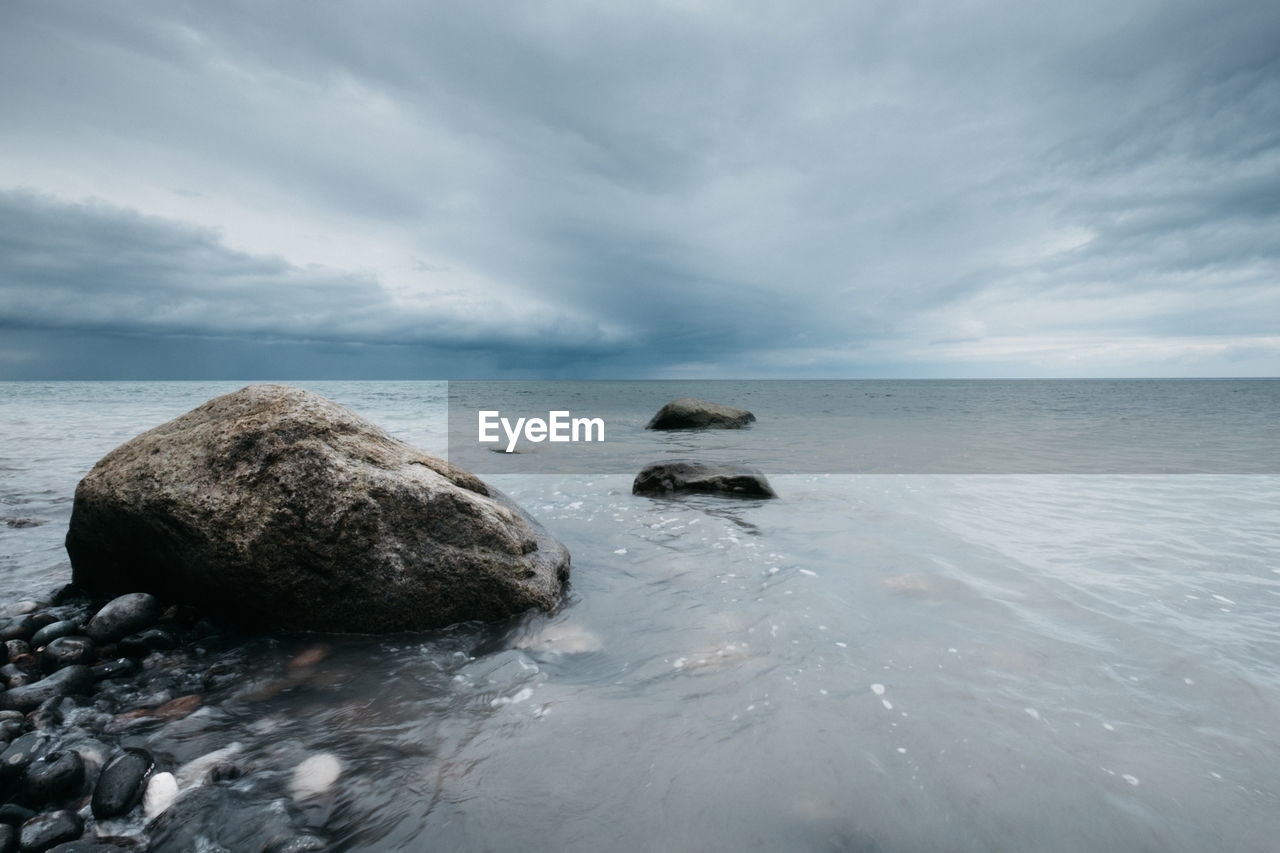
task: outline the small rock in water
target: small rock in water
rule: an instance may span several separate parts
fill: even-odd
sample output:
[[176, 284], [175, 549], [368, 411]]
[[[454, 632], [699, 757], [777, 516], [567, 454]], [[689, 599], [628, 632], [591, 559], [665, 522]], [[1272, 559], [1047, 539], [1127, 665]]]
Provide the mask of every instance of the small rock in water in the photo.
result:
[[291, 788], [295, 803], [327, 792], [340, 776], [342, 766], [340, 761], [334, 754], [325, 752], [314, 755], [305, 760], [296, 767], [292, 779]]
[[109, 643], [149, 627], [158, 619], [160, 611], [158, 602], [155, 597], [147, 593], [131, 593], [119, 597], [106, 604], [89, 622], [86, 628], [87, 635], [99, 644]]
[[51, 697], [81, 694], [88, 694], [92, 689], [94, 682], [92, 670], [87, 666], [80, 664], [75, 664], [65, 667], [39, 681], [11, 689], [0, 695], [0, 709], [14, 709], [26, 713], [36, 708]]
[[236, 761], [243, 749], [240, 743], [236, 742], [227, 746], [196, 758], [181, 766], [174, 774], [178, 784], [182, 789], [224, 779], [239, 778], [240, 769]]
[[179, 791], [178, 785], [173, 774], [168, 772], [154, 774], [147, 785], [143, 801], [143, 807], [144, 813], [148, 819], [154, 818], [167, 810], [177, 798]]
[[29, 642], [32, 648], [39, 648], [58, 638], [83, 633], [80, 624], [75, 620], [61, 620], [42, 627], [30, 638]]
[[675, 400], [663, 406], [646, 425], [646, 429], [656, 430], [697, 429], [715, 428], [722, 429], [739, 429], [756, 420], [754, 414], [746, 410], [706, 401], [696, 398], [687, 397]]
[[138, 665], [135, 661], [128, 658], [118, 658], [118, 659], [97, 664], [92, 667], [92, 674], [95, 681], [99, 681], [116, 678], [132, 674], [137, 671]]
[[20, 846], [23, 853], [42, 853], [61, 843], [78, 839], [84, 831], [84, 821], [74, 812], [67, 810], [56, 810], [39, 815], [26, 822], [20, 830]]
[[27, 768], [23, 785], [23, 794], [28, 803], [47, 803], [72, 798], [79, 794], [85, 780], [85, 765], [80, 755], [71, 749], [54, 752], [32, 762]]
[[120, 640], [118, 644], [119, 652], [127, 657], [134, 658], [145, 657], [149, 652], [159, 650], [171, 650], [177, 647], [177, 638], [170, 632], [161, 628], [150, 628], [150, 629], [132, 634]]
[[678, 492], [697, 492], [721, 494], [739, 497], [774, 498], [776, 494], [760, 470], [745, 465], [724, 463], [707, 463], [692, 461], [688, 462], [656, 463], [647, 466], [634, 478], [632, 491], [636, 494], [670, 494]]
[[97, 819], [104, 819], [125, 814], [134, 808], [142, 799], [144, 787], [150, 778], [155, 766], [154, 759], [148, 751], [132, 746], [111, 759], [101, 772], [91, 803], [92, 812]]
[[49, 674], [72, 664], [86, 664], [92, 661], [96, 650], [93, 641], [86, 636], [64, 636], [51, 640], [40, 653], [40, 664], [42, 672]]

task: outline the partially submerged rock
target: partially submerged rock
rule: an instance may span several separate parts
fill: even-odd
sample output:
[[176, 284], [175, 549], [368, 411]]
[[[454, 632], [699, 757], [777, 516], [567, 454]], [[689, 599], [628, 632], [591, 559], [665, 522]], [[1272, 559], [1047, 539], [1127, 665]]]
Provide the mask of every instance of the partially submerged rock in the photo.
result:
[[713, 493], [744, 497], [771, 498], [777, 496], [764, 475], [757, 469], [744, 465], [728, 463], [674, 462], [670, 463], [658, 463], [647, 466], [638, 474], [633, 483], [633, 494], [670, 494], [678, 492], [694, 492]]
[[647, 424], [646, 429], [664, 430], [710, 428], [731, 429], [741, 428], [756, 420], [754, 414], [746, 410], [709, 402], [691, 397], [676, 399], [662, 407]]
[[306, 630], [377, 633], [438, 627], [466, 620], [495, 620], [533, 607], [550, 610], [558, 601], [569, 571], [569, 553], [511, 501], [468, 472], [401, 442], [352, 412], [316, 394], [280, 385], [259, 385], [225, 395], [133, 439], [105, 456], [78, 485], [66, 544], [77, 586], [95, 592], [146, 590], [164, 599], [215, 608], [254, 625]]

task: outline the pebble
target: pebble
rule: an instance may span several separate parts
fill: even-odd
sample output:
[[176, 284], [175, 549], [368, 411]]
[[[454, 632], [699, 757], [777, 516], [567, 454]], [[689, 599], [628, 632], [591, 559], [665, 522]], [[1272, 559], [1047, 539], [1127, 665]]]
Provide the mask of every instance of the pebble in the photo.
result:
[[92, 640], [86, 636], [63, 636], [52, 640], [41, 650], [39, 660], [42, 673], [49, 674], [71, 664], [87, 664], [93, 661], [96, 649]]
[[184, 789], [215, 781], [238, 778], [241, 773], [236, 761], [243, 749], [240, 743], [234, 742], [227, 746], [198, 757], [181, 766], [174, 774], [179, 787]]
[[8, 853], [17, 849], [18, 841], [18, 830], [13, 826], [6, 824], [0, 823], [0, 853]]
[[35, 816], [35, 811], [19, 805], [10, 803], [0, 806], [0, 824], [9, 825], [15, 827], [19, 827], [26, 822]]
[[8, 639], [4, 644], [8, 662], [16, 663], [18, 658], [24, 658], [31, 655], [31, 646], [25, 639]]
[[41, 626], [31, 613], [13, 618], [0, 628], [0, 640], [7, 642], [18, 640], [25, 641], [31, 637]]
[[85, 631], [91, 639], [100, 644], [110, 643], [151, 626], [157, 619], [160, 613], [158, 601], [152, 595], [145, 593], [130, 593], [114, 599], [99, 610], [89, 622]]
[[25, 853], [42, 853], [61, 843], [78, 839], [84, 831], [84, 823], [77, 813], [67, 810], [56, 810], [36, 816], [22, 825], [20, 832], [20, 849]]
[[296, 767], [292, 779], [291, 788], [294, 800], [298, 802], [327, 792], [339, 777], [342, 767], [340, 760], [331, 753], [326, 752], [310, 756]]
[[0, 678], [4, 680], [4, 685], [7, 689], [11, 689], [31, 683], [33, 676], [14, 663], [7, 663], [0, 667]]
[[108, 762], [101, 772], [91, 802], [92, 813], [100, 820], [125, 814], [134, 808], [142, 799], [144, 787], [150, 778], [155, 766], [154, 758], [148, 751], [133, 746], [124, 750]]
[[177, 798], [179, 791], [178, 785], [173, 774], [168, 772], [161, 772], [153, 776], [147, 786], [143, 801], [144, 813], [149, 821], [167, 810]]
[[94, 680], [99, 681], [117, 678], [132, 674], [138, 670], [137, 662], [126, 657], [122, 657], [114, 660], [102, 662], [94, 665], [91, 669]]
[[153, 628], [132, 634], [120, 640], [117, 647], [121, 654], [130, 658], [142, 658], [152, 651], [161, 650], [171, 650], [177, 648], [177, 638], [170, 632], [161, 628]]
[[51, 740], [48, 735], [40, 732], [30, 732], [19, 737], [0, 754], [0, 781], [18, 778], [29, 765], [48, 750]]
[[59, 620], [41, 628], [30, 638], [29, 643], [33, 648], [39, 648], [58, 638], [83, 633], [79, 622], [75, 620]]
[[92, 689], [94, 682], [92, 670], [87, 666], [80, 664], [74, 664], [65, 667], [41, 680], [11, 689], [0, 695], [0, 709], [14, 709], [25, 713], [33, 710], [50, 698], [78, 694], [88, 694]]
[[72, 750], [61, 750], [44, 756], [34, 761], [27, 767], [23, 784], [23, 794], [27, 802], [41, 804], [69, 799], [79, 794], [85, 781], [85, 765], [80, 755]]

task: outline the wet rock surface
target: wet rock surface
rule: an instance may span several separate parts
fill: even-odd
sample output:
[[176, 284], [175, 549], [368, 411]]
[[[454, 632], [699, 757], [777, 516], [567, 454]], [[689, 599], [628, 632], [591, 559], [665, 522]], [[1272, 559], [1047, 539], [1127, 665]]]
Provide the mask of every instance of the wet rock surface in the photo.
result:
[[755, 421], [755, 415], [750, 411], [689, 397], [675, 400], [663, 406], [646, 425], [646, 429], [659, 430], [700, 429], [739, 429]]
[[[77, 586], [101, 593], [146, 590], [164, 599], [222, 611], [245, 623], [269, 628], [378, 633], [439, 627], [467, 620], [496, 620], [533, 608], [550, 610], [559, 603], [569, 570], [569, 553], [514, 504], [469, 473], [393, 438], [380, 428], [325, 398], [292, 387], [252, 386], [214, 400], [117, 448], [98, 462], [78, 486], [66, 543]], [[87, 635], [101, 645], [140, 631], [140, 621], [114, 617], [87, 625]], [[26, 639], [43, 625], [14, 624], [13, 639]], [[135, 601], [130, 612], [146, 609]]]
[[638, 474], [633, 483], [633, 494], [670, 495], [682, 492], [694, 492], [720, 494], [737, 497], [772, 498], [777, 496], [765, 477], [759, 470], [749, 466], [726, 463], [675, 462], [671, 463], [658, 463], [647, 466]]
[[[236, 672], [220, 662], [200, 662], [205, 655], [230, 656], [248, 636], [257, 644], [276, 642], [231, 626], [213, 627], [190, 608], [161, 609], [155, 601], [126, 596], [106, 602], [63, 591], [27, 625], [64, 625], [41, 639], [21, 663], [10, 664], [31, 680], [0, 695], [0, 788], [0, 851], [64, 852], [117, 850], [324, 850], [330, 846], [321, 826], [332, 809], [332, 791], [342, 764], [326, 752], [265, 775], [238, 743], [221, 743], [224, 714], [206, 709], [204, 696], [211, 691], [241, 692]], [[95, 624], [111, 626], [101, 637], [119, 639], [99, 647], [86, 636], [61, 632]], [[45, 672], [46, 663], [73, 646], [79, 662]], [[296, 805], [298, 774], [311, 781], [312, 798]], [[113, 658], [123, 646], [131, 646], [136, 658]], [[311, 666], [321, 658], [313, 650], [298, 657]], [[159, 752], [143, 747], [163, 731]], [[93, 678], [104, 667], [111, 677]]]

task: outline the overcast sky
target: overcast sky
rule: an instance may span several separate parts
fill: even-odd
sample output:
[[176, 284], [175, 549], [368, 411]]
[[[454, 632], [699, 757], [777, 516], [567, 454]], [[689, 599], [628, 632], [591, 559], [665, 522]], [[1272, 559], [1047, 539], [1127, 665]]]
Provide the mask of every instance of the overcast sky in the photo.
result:
[[1274, 0], [1206, 2], [726, 2], [135, 2], [4, 1], [0, 15], [0, 378], [259, 378], [1109, 376], [1280, 375], [1280, 7]]

